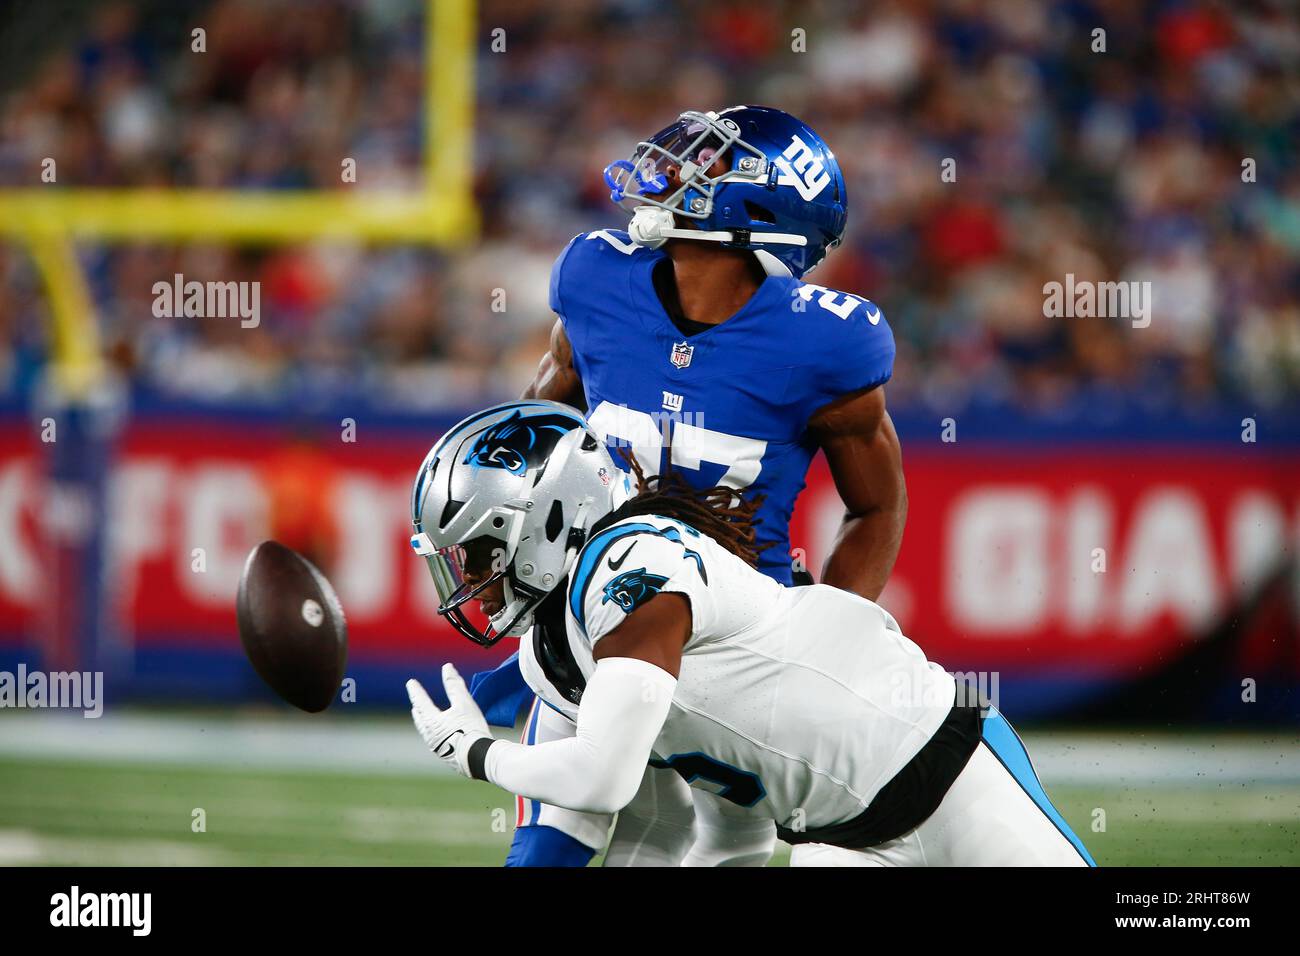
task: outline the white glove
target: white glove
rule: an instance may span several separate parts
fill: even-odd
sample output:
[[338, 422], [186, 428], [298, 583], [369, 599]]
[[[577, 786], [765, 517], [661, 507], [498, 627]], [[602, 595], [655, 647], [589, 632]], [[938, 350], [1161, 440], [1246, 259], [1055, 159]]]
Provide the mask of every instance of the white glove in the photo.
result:
[[451, 663], [445, 663], [442, 670], [443, 685], [449, 700], [449, 707], [445, 710], [439, 710], [420, 683], [414, 679], [407, 680], [406, 687], [412, 706], [412, 715], [416, 728], [431, 752], [465, 777], [485, 779], [482, 772], [483, 758], [487, 745], [480, 747], [475, 764], [478, 772], [471, 772], [470, 750], [476, 742], [485, 739], [490, 743], [494, 739], [480, 709], [471, 696], [463, 680]]

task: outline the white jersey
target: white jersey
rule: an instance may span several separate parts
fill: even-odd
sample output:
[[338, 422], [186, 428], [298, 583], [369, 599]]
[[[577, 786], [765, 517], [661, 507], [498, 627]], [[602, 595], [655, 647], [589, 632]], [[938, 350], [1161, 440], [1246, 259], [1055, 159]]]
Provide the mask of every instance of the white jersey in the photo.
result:
[[[585, 679], [594, 671], [593, 647], [641, 604], [662, 591], [684, 594], [690, 602], [692, 623], [669, 716], [654, 746], [652, 765], [673, 768], [691, 783], [796, 831], [827, 826], [859, 816], [882, 787], [920, 750], [950, 713], [956, 693], [954, 680], [901, 633], [890, 614], [869, 600], [825, 585], [787, 588], [756, 571], [708, 537], [676, 520], [636, 515], [596, 533], [580, 552], [572, 571], [566, 601], [568, 651]], [[531, 641], [523, 641], [520, 656], [522, 674], [542, 700], [574, 719], [577, 711], [548, 676]]]

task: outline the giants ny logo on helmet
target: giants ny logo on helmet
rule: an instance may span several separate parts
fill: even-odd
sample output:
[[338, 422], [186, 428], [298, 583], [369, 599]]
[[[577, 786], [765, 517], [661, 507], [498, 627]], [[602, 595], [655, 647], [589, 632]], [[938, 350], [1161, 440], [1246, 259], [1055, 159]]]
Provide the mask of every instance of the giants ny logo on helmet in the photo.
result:
[[814, 130], [786, 112], [759, 106], [737, 106], [717, 112], [685, 111], [674, 123], [638, 145], [631, 158], [610, 163], [604, 170], [612, 201], [634, 212], [627, 232], [637, 244], [656, 249], [670, 239], [717, 242], [726, 247], [752, 250], [768, 275], [803, 277], [842, 239], [847, 216], [847, 200], [844, 180], [833, 152]]
[[831, 177], [813, 150], [797, 135], [793, 135], [791, 143], [773, 163], [779, 171], [777, 184], [792, 186], [797, 190], [804, 201], [812, 201], [831, 183]]

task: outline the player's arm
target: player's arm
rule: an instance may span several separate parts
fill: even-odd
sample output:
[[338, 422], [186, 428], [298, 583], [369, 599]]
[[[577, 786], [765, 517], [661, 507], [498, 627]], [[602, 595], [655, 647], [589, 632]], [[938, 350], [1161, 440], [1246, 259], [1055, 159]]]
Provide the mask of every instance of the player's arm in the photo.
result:
[[841, 396], [818, 411], [809, 422], [809, 430], [825, 454], [836, 487], [847, 511], [822, 574], [823, 582], [876, 600], [888, 579], [900, 548], [907, 512], [907, 495], [901, 460], [901, 446], [886, 407], [883, 385]]
[[521, 394], [521, 399], [541, 399], [563, 402], [582, 410], [586, 408], [585, 394], [581, 380], [573, 363], [572, 348], [562, 322], [557, 319], [552, 329], [548, 348], [540, 361], [533, 380]]
[[614, 813], [632, 800], [639, 786], [654, 744], [668, 715], [684, 645], [690, 633], [691, 617], [689, 601], [679, 593], [658, 594], [636, 609], [594, 646], [596, 667], [582, 696], [575, 737], [529, 746], [494, 739], [452, 665], [444, 666], [444, 685], [452, 706], [440, 712], [415, 680], [408, 683], [416, 725], [431, 750], [465, 775], [490, 781], [514, 793], [560, 807], [589, 812]]

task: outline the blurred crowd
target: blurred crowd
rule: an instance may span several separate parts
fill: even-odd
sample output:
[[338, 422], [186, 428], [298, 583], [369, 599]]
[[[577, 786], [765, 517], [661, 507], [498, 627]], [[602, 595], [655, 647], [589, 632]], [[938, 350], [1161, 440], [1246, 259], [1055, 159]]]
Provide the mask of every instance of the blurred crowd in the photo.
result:
[[[378, 401], [419, 410], [514, 395], [530, 376], [552, 321], [546, 301], [549, 264], [577, 231], [622, 224], [600, 171], [684, 110], [747, 102], [778, 106], [806, 119], [835, 149], [849, 185], [847, 238], [810, 280], [868, 296], [885, 309], [900, 348], [889, 401], [955, 410], [971, 403], [1034, 409], [1278, 405], [1300, 395], [1300, 16], [1285, 0], [1244, 2], [849, 0], [480, 0], [475, 181], [484, 227], [478, 240], [456, 250], [328, 244], [256, 249], [227, 245], [81, 247], [112, 362], [137, 382], [165, 395], [285, 401], [361, 388]], [[0, 101], [0, 188], [38, 184], [42, 157], [58, 157], [58, 185], [353, 189], [415, 187], [420, 171], [424, 30], [419, 0], [223, 0], [179, 6], [141, 1], [98, 4], [83, 26], [55, 43], [27, 75], [7, 78]], [[45, 293], [21, 248], [0, 247], [0, 391], [20, 390], [46, 356]], [[152, 285], [177, 273], [194, 280], [260, 280], [262, 324], [154, 317]], [[1156, 295], [1149, 328], [1114, 319], [1045, 317], [1043, 283], [1085, 279], [1151, 281]], [[341, 182], [340, 157], [357, 159], [357, 183]], [[206, 28], [206, 53], [190, 53], [190, 28]]]

